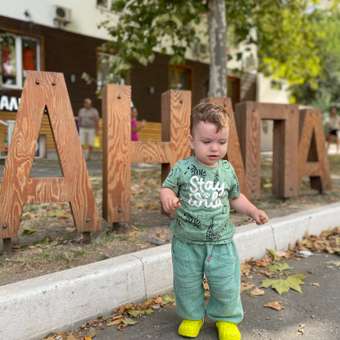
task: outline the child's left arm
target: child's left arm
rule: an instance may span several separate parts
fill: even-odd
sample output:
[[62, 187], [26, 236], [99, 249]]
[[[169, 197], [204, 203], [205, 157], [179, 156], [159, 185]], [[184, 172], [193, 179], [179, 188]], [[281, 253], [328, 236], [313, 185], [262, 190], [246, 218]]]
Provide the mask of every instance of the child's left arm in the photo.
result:
[[256, 224], [263, 224], [268, 222], [268, 217], [266, 213], [262, 210], [259, 209], [255, 206], [254, 206], [241, 192], [240, 195], [236, 198], [230, 200], [230, 206], [238, 212], [246, 215], [250, 217], [255, 220]]

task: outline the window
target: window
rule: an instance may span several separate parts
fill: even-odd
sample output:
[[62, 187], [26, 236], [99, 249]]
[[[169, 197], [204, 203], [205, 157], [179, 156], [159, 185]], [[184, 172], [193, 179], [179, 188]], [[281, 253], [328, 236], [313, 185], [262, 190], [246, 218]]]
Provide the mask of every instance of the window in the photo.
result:
[[169, 88], [171, 89], [184, 90], [191, 90], [192, 86], [191, 85], [191, 74], [192, 72], [190, 68], [186, 66], [182, 65], [171, 65], [169, 71]]
[[22, 88], [23, 82], [26, 76], [26, 70], [40, 70], [40, 48], [38, 40], [32, 38], [19, 36], [7, 33], [0, 33], [0, 61], [1, 65], [0, 74], [0, 83], [3, 87], [12, 88]]
[[16, 86], [17, 84], [17, 71], [16, 48], [16, 41], [15, 37], [10, 35], [5, 34], [1, 36], [1, 78], [3, 85]]
[[38, 50], [39, 52], [38, 44], [37, 40], [29, 38], [22, 38], [22, 52], [21, 50], [22, 58], [22, 63], [23, 75], [22, 73], [23, 80], [23, 82], [26, 77], [26, 71], [31, 70], [36, 70], [40, 69], [39, 64], [39, 55]]

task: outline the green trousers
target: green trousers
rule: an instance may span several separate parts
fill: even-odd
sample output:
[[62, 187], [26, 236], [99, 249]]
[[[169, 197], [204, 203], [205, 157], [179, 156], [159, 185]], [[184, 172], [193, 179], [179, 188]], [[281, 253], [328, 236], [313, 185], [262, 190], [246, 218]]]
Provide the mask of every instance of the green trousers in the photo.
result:
[[[174, 278], [174, 288], [176, 300], [176, 309], [177, 313], [181, 318], [191, 320], [203, 320], [206, 314], [211, 320], [217, 321], [219, 320], [228, 321], [237, 324], [243, 319], [243, 311], [240, 294], [240, 262], [234, 242], [232, 241], [226, 244], [215, 245], [211, 244], [191, 244], [183, 242], [173, 236], [172, 245], [172, 254]], [[203, 278], [204, 274], [208, 281], [210, 290], [210, 298], [206, 306], [204, 298]]]

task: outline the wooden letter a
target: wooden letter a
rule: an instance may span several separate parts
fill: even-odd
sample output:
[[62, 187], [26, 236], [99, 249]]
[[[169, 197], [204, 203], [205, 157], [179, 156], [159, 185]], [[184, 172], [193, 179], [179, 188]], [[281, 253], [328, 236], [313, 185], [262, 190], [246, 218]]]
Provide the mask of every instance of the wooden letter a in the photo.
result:
[[[94, 231], [99, 229], [98, 215], [96, 209], [94, 196], [91, 189], [85, 162], [75, 124], [69, 97], [63, 75], [59, 73], [39, 72], [28, 72], [17, 116], [14, 132], [5, 166], [3, 182], [0, 193], [0, 238], [8, 239], [15, 236], [19, 228], [24, 203], [63, 202], [69, 202], [75, 224], [78, 230], [82, 232]], [[33, 178], [29, 177], [44, 111], [47, 111], [57, 148], [63, 177]]]

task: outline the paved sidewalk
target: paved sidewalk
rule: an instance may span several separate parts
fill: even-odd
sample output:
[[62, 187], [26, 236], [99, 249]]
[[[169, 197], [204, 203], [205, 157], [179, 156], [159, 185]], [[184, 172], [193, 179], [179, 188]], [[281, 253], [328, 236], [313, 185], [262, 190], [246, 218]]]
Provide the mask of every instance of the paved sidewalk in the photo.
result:
[[[340, 308], [340, 295], [339, 291], [340, 279], [340, 268], [327, 263], [333, 261], [339, 262], [340, 258], [336, 256], [321, 254], [317, 254], [305, 259], [289, 261], [290, 266], [294, 268], [293, 273], [304, 273], [306, 276], [302, 294], [290, 292], [281, 296], [269, 289], [265, 289], [265, 296], [250, 297], [247, 293], [243, 293], [243, 301], [246, 313], [245, 319], [240, 326], [243, 336], [243, 340], [299, 340], [303, 339], [324, 340], [335, 340], [340, 339], [340, 326], [339, 322]], [[175, 313], [174, 307], [169, 307], [142, 319], [135, 325], [121, 331], [115, 329], [111, 327], [97, 332], [96, 340], [125, 340], [158, 339], [165, 340], [184, 339], [176, 335], [176, 329], [180, 320]], [[206, 340], [218, 339], [213, 322], [208, 322], [197, 339]], [[263, 307], [264, 304], [274, 300], [278, 300], [283, 302], [285, 309], [279, 312]], [[255, 278], [254, 282], [259, 282], [259, 278]]]

